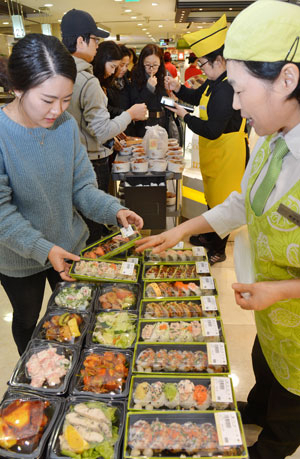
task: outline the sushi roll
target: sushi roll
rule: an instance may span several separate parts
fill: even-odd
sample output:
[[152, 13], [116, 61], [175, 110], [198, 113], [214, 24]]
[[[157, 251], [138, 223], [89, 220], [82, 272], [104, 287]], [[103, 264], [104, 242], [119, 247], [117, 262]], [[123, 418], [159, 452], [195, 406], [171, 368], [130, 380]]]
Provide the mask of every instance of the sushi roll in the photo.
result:
[[183, 310], [183, 316], [186, 317], [193, 317], [192, 311], [189, 306], [188, 303], [183, 302], [182, 301], [181, 306]]
[[134, 392], [133, 396], [133, 400], [135, 404], [134, 409], [139, 409], [147, 405], [151, 400], [151, 387], [149, 383], [145, 381], [143, 382], [138, 384], [135, 389]]
[[142, 351], [139, 355], [136, 361], [136, 366], [138, 371], [143, 371], [141, 372], [147, 371], [151, 371], [152, 368], [154, 363], [155, 357], [155, 353], [152, 348], [147, 348]]
[[203, 372], [203, 371], [207, 370], [208, 364], [207, 354], [205, 352], [201, 351], [196, 351], [194, 354], [194, 358], [193, 365], [194, 369], [199, 372]]
[[182, 250], [177, 250], [177, 260], [181, 262], [183, 261], [187, 261], [189, 259], [186, 256], [186, 251]]
[[203, 315], [202, 309], [201, 306], [196, 303], [192, 301], [189, 301], [187, 304], [187, 306], [191, 312], [191, 316], [194, 317], [202, 317]]
[[155, 341], [160, 342], [167, 342], [170, 340], [169, 333], [169, 324], [166, 322], [160, 322], [156, 324], [156, 330]]
[[176, 261], [178, 260], [177, 251], [173, 249], [169, 249], [167, 252], [167, 260], [170, 261]]
[[152, 435], [153, 437], [152, 429], [149, 423], [143, 420], [139, 420], [129, 427], [129, 431], [128, 444], [132, 449], [131, 454], [134, 456], [140, 456], [141, 452], [150, 447], [152, 443]]
[[164, 392], [166, 401], [165, 403], [168, 408], [173, 409], [179, 406], [179, 394], [178, 390], [177, 385], [176, 383], [165, 383], [164, 386]]
[[190, 372], [193, 370], [194, 366], [194, 353], [191, 351], [183, 351], [182, 354], [181, 360], [178, 365], [178, 371], [185, 372]]
[[161, 291], [160, 288], [157, 283], [151, 283], [149, 284], [148, 284], [145, 291], [147, 297], [156, 298], [163, 296]]
[[170, 452], [174, 454], [181, 453], [179, 452], [184, 451], [185, 443], [186, 442], [184, 430], [183, 431], [182, 425], [179, 424], [174, 422], [175, 423], [171, 423], [168, 427], [168, 436], [167, 440], [166, 449]]
[[155, 355], [155, 359], [152, 366], [154, 372], [155, 371], [160, 371], [163, 370], [164, 372], [168, 361], [168, 354], [167, 350], [163, 349], [158, 350]]
[[167, 443], [168, 438], [168, 434], [167, 425], [164, 423], [158, 420], [151, 422], [152, 440], [151, 444], [151, 448], [155, 453], [159, 453], [164, 450]]
[[182, 261], [192, 261], [194, 260], [194, 256], [192, 250], [185, 250], [184, 253], [185, 260]]
[[156, 324], [147, 324], [143, 327], [141, 335], [143, 341], [156, 341]]
[[179, 322], [171, 322], [169, 328], [169, 337], [170, 341], [175, 342], [179, 342], [181, 341], [182, 333], [182, 324]]
[[201, 323], [200, 321], [193, 321], [189, 324], [191, 325], [191, 329], [192, 341], [196, 342], [200, 342], [203, 341], [203, 335]]
[[148, 279], [156, 279], [160, 277], [159, 275], [160, 267], [158, 266], [150, 266], [149, 269], [147, 269], [145, 277]]
[[191, 381], [187, 379], [188, 380], [182, 380], [178, 383], [179, 401], [180, 407], [187, 409], [191, 409], [194, 405], [195, 404], [194, 397], [194, 385]]
[[166, 363], [165, 370], [166, 371], [168, 371], [173, 372], [178, 370], [178, 364], [181, 359], [181, 351], [174, 350], [170, 350], [168, 353], [168, 359]]
[[207, 410], [211, 403], [211, 400], [210, 393], [207, 387], [205, 387], [205, 386], [200, 384], [195, 386], [193, 395], [195, 402], [195, 407], [200, 410]]
[[201, 449], [208, 455], [212, 455], [213, 453], [218, 451], [218, 447], [219, 443], [218, 438], [217, 431], [214, 425], [210, 423], [204, 423], [200, 425], [200, 436], [202, 439], [202, 444]]
[[201, 292], [200, 287], [195, 284], [196, 283], [190, 282], [188, 285], [189, 290], [191, 293], [191, 295], [196, 296], [201, 296]]
[[184, 449], [186, 453], [190, 455], [195, 454], [201, 451], [202, 447], [202, 442], [201, 427], [196, 424], [191, 422], [187, 422], [183, 424], [182, 429], [184, 433], [185, 439]]
[[161, 408], [161, 407], [166, 405], [166, 399], [164, 391], [164, 385], [165, 384], [160, 381], [151, 384], [151, 405], [156, 409]]

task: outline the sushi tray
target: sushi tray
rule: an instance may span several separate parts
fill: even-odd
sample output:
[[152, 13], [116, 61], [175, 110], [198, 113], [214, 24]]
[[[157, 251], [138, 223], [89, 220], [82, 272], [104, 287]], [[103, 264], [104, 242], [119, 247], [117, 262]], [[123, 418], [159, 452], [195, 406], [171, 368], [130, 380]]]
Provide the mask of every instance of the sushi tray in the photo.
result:
[[139, 325], [137, 342], [149, 342], [153, 343], [160, 342], [168, 343], [179, 342], [183, 343], [208, 342], [225, 342], [223, 327], [221, 319], [211, 318], [193, 319], [184, 319], [180, 318], [180, 322], [178, 319], [170, 319], [162, 321], [154, 320], [140, 320]]
[[66, 457], [81, 457], [114, 459], [119, 457], [125, 420], [125, 406], [123, 401], [102, 401], [92, 400], [85, 397], [69, 397], [66, 403], [64, 412], [56, 423], [52, 432], [47, 451], [47, 459], [61, 459]]
[[125, 311], [110, 311], [108, 312], [101, 312], [95, 316], [92, 322], [86, 338], [86, 346], [101, 346], [125, 349], [133, 347], [136, 340], [138, 318], [136, 313]]
[[26, 350], [20, 358], [15, 368], [8, 384], [12, 387], [19, 390], [31, 390], [47, 395], [61, 395], [66, 393], [68, 388], [69, 382], [79, 357], [79, 350], [77, 346], [67, 346], [63, 344], [53, 343], [44, 342], [46, 341], [33, 340], [29, 342]]
[[197, 458], [218, 458], [222, 457], [241, 458], [247, 458], [247, 448], [239, 413], [235, 411], [203, 412], [177, 412], [174, 423], [174, 413], [151, 411], [145, 413], [128, 413], [126, 421], [123, 459], [130, 459], [143, 457], [159, 459], [166, 458], [192, 457]]
[[91, 316], [89, 313], [81, 312], [77, 312], [75, 313], [69, 310], [63, 309], [52, 309], [54, 310], [47, 311], [43, 318], [42, 318], [33, 332], [32, 339], [36, 339], [63, 343], [69, 345], [74, 345], [81, 346], [91, 320]]
[[231, 378], [227, 376], [221, 377], [217, 376], [209, 377], [191, 377], [183, 375], [181, 376], [150, 376], [134, 375], [131, 380], [130, 390], [128, 402], [128, 411], [157, 410], [236, 410], [237, 408], [233, 390]]
[[226, 343], [215, 342], [211, 343], [190, 344], [150, 343], [136, 343], [133, 358], [133, 372], [147, 374], [166, 374], [168, 373], [183, 374], [217, 374], [221, 375], [230, 373]]
[[66, 309], [82, 311], [88, 311], [92, 310], [96, 294], [97, 285], [90, 283], [91, 284], [76, 282], [59, 282], [56, 286], [49, 300], [48, 305], [48, 309], [66, 308]]
[[201, 275], [207, 276], [211, 274], [210, 271], [209, 265], [207, 261], [203, 261], [201, 262], [197, 262], [173, 263], [151, 262], [144, 263], [142, 277], [143, 280], [148, 280], [152, 279], [157, 280], [198, 280]]
[[177, 249], [171, 248], [159, 253], [160, 254], [153, 253], [152, 249], [147, 249], [143, 252], [144, 254], [144, 262], [171, 262], [202, 261], [207, 261], [207, 253], [205, 247], [193, 247], [192, 249], [188, 248], [184, 249]]
[[54, 425], [60, 414], [64, 404], [64, 399], [54, 396], [48, 397], [28, 392], [10, 390], [6, 392], [0, 406], [0, 421], [1, 425], [0, 434], [0, 458], [38, 459], [45, 457], [43, 454], [47, 440], [53, 429]]
[[80, 253], [82, 258], [93, 259], [101, 259], [112, 258], [128, 249], [134, 245], [135, 241], [141, 238], [141, 234], [137, 231], [134, 225], [129, 225], [129, 228], [122, 228], [117, 232], [103, 238], [82, 250]]
[[198, 297], [206, 295], [217, 295], [217, 291], [214, 278], [210, 276], [200, 277], [200, 280], [190, 281], [176, 281], [170, 280], [158, 281], [154, 282], [150, 280], [144, 281], [144, 289], [143, 298], [178, 298], [182, 297], [189, 298]]
[[90, 347], [82, 350], [80, 359], [70, 384], [70, 394], [76, 396], [83, 395], [91, 397], [94, 399], [99, 398], [105, 399], [106, 398], [124, 398], [128, 396], [131, 373], [132, 357], [132, 352], [128, 350], [114, 349], [110, 349]]
[[217, 297], [213, 296], [203, 296], [205, 297], [182, 300], [184, 299], [171, 299], [167, 300], [149, 299], [143, 299], [140, 304], [140, 318], [145, 319], [179, 318], [187, 318], [194, 317], [192, 318], [205, 317], [215, 317], [220, 315], [218, 307], [218, 302]]
[[141, 293], [141, 286], [137, 283], [103, 283], [99, 288], [97, 292], [97, 298], [95, 302], [95, 312], [100, 311], [121, 310], [132, 311], [136, 312], [138, 309]]
[[72, 278], [82, 280], [101, 281], [105, 282], [109, 281], [120, 282], [137, 282], [141, 265], [125, 261], [121, 261], [115, 260], [111, 261], [107, 260], [103, 261], [90, 260], [81, 258], [80, 261], [73, 262], [69, 272], [69, 274]]

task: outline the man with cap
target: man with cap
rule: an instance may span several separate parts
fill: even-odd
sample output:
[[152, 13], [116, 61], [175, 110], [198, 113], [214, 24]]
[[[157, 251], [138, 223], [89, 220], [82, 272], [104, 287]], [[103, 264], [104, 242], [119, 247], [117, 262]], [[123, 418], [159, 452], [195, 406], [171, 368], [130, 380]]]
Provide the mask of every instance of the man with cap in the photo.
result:
[[[239, 110], [234, 110], [232, 106], [233, 96], [233, 90], [227, 81], [226, 68], [226, 63], [223, 57], [224, 42], [227, 30], [226, 16], [224, 15], [209, 28], [185, 35], [184, 38], [199, 57], [200, 66], [207, 75], [207, 81], [197, 89], [189, 89], [169, 77], [165, 79], [166, 88], [174, 91], [178, 98], [193, 105], [199, 105], [200, 118], [189, 114], [186, 110], [179, 106], [172, 110], [183, 118], [185, 122], [194, 133], [199, 135], [199, 145], [200, 167], [203, 180], [205, 198], [209, 209], [224, 201], [233, 190], [240, 191], [240, 184], [245, 168], [248, 155], [248, 147], [246, 129], [246, 120], [242, 118]], [[189, 241], [195, 245], [204, 245], [208, 250], [208, 258], [211, 265], [215, 263], [224, 261], [226, 257], [225, 250], [228, 237], [221, 239], [215, 232], [211, 234], [192, 236]]]
[[[99, 188], [107, 192], [110, 172], [109, 156], [113, 153], [113, 138], [123, 132], [132, 121], [145, 119], [147, 111], [145, 104], [136, 104], [120, 115], [111, 120], [107, 106], [107, 97], [100, 85], [99, 81], [93, 74], [92, 62], [96, 54], [100, 38], [107, 38], [109, 33], [99, 28], [90, 14], [81, 10], [72, 9], [63, 16], [61, 24], [62, 41], [74, 58], [77, 69], [77, 75], [72, 98], [68, 111], [73, 115], [77, 122], [81, 133], [81, 141], [86, 148], [96, 174]], [[93, 242], [101, 237], [104, 229], [101, 225], [86, 219], [90, 232], [89, 243]]]
[[240, 110], [261, 137], [255, 145], [242, 181], [242, 193], [233, 192], [225, 201], [202, 215], [158, 236], [142, 240], [140, 250], [155, 246], [157, 253], [174, 245], [185, 236], [196, 230], [200, 232], [215, 231], [223, 237], [232, 230], [247, 224], [249, 236], [250, 250], [243, 243], [241, 259], [252, 260], [253, 278], [242, 278], [243, 266], [235, 266], [240, 282], [232, 285], [237, 303], [242, 309], [255, 311], [257, 333], [252, 352], [252, 360], [256, 383], [248, 395], [247, 403], [238, 402], [244, 424], [257, 424], [263, 428], [256, 441], [249, 449], [250, 459], [282, 459], [293, 454], [300, 445], [300, 222], [300, 6], [276, 0], [258, 0], [241, 12], [233, 22], [226, 37], [224, 55], [227, 60], [228, 79], [234, 90], [233, 106]]

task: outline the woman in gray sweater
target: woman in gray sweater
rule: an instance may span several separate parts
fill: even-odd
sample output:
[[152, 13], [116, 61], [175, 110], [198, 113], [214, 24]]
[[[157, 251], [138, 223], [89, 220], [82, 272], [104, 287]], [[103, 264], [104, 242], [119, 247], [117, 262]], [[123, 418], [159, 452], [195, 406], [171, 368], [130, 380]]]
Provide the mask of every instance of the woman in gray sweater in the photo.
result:
[[73, 58], [57, 38], [38, 34], [29, 34], [14, 46], [8, 65], [10, 84], [15, 93], [15, 100], [0, 110], [0, 280], [13, 306], [13, 335], [20, 354], [24, 351], [34, 329], [41, 309], [46, 279], [48, 280], [52, 289], [59, 280], [69, 281], [67, 260], [79, 260], [77, 254], [83, 248], [88, 237], [88, 229], [78, 211], [88, 218], [100, 223], [127, 225], [133, 222], [139, 229], [144, 225], [141, 217], [120, 205], [117, 199], [98, 189], [94, 171], [84, 148], [80, 142], [78, 127], [72, 116], [65, 112], [71, 99], [76, 73], [76, 68]]

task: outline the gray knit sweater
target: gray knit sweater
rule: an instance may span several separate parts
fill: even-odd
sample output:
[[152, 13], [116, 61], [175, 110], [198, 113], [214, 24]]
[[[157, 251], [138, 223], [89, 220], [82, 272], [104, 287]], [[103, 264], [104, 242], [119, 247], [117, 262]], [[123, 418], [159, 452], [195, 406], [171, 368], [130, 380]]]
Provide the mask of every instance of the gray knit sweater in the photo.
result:
[[61, 246], [68, 251], [78, 254], [83, 247], [88, 236], [88, 230], [77, 209], [87, 217], [99, 223], [116, 224], [116, 214], [122, 207], [117, 199], [97, 189], [95, 174], [84, 147], [80, 143], [78, 127], [74, 119], [66, 112], [61, 115], [50, 129], [40, 128], [28, 129], [14, 122], [0, 108], [0, 273], [14, 277], [25, 277], [47, 269], [50, 265], [47, 259], [50, 249], [55, 245]]

